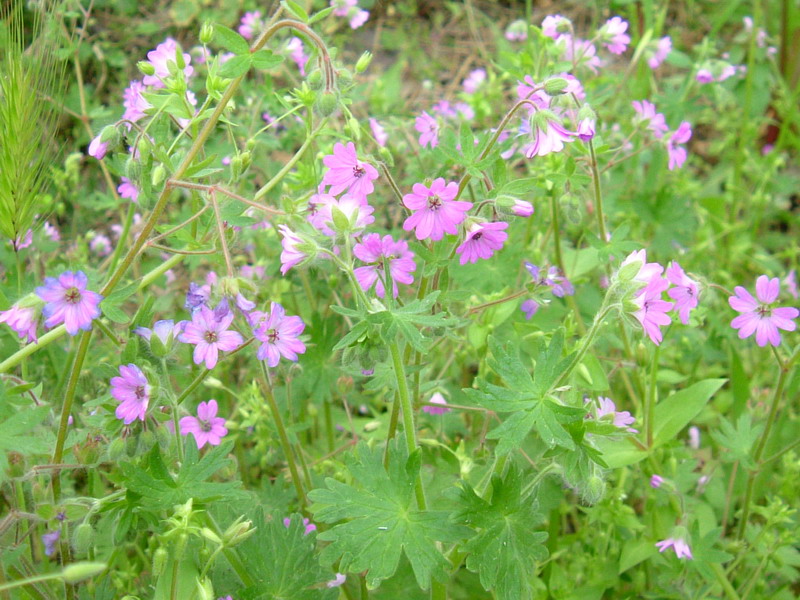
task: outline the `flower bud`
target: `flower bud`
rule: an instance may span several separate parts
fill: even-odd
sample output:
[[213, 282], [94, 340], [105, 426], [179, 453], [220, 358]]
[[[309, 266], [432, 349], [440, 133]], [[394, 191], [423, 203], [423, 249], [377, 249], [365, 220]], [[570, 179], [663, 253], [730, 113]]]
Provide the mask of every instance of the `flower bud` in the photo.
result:
[[80, 562], [68, 565], [63, 570], [61, 575], [63, 580], [67, 583], [74, 584], [99, 575], [106, 570], [107, 566], [105, 563], [93, 562]]
[[321, 71], [318, 69], [314, 69], [316, 70], [311, 71], [307, 77], [306, 80], [308, 84], [309, 88], [316, 91], [321, 89], [323, 84], [323, 79]]
[[360, 57], [357, 62], [355, 67], [356, 73], [363, 73], [369, 66], [372, 60], [373, 56], [371, 52], [365, 51]]
[[212, 23], [208, 21], [203, 23], [199, 36], [199, 39], [202, 44], [206, 45], [212, 42], [214, 32], [214, 28]]
[[[636, 361], [637, 365], [642, 368], [646, 368], [649, 363], [649, 358], [647, 349], [645, 345], [640, 341], [637, 345], [635, 353]], [[631, 312], [636, 312], [634, 311], [628, 311]]]
[[353, 117], [347, 120], [347, 128], [351, 135], [353, 139], [357, 142], [361, 139], [361, 129], [358, 120]]
[[229, 526], [227, 530], [223, 534], [223, 542], [226, 547], [232, 547], [237, 545], [242, 542], [256, 532], [252, 525], [252, 521], [246, 520], [248, 521], [242, 520], [244, 517], [239, 517], [234, 523]]
[[100, 142], [107, 143], [113, 146], [117, 145], [120, 141], [121, 137], [119, 131], [115, 125], [108, 125], [101, 130], [100, 137]]
[[213, 543], [218, 545], [222, 545], [222, 539], [213, 531], [207, 527], [203, 527], [200, 531], [201, 535]]
[[338, 107], [339, 101], [335, 93], [330, 92], [326, 92], [321, 94], [316, 104], [317, 111], [324, 117], [333, 114]]
[[73, 547], [78, 555], [85, 555], [92, 544], [94, 533], [93, 528], [89, 522], [85, 521], [75, 528], [73, 536]]
[[394, 161], [392, 153], [385, 147], [381, 147], [379, 150], [379, 154], [383, 162], [387, 164], [385, 165], [390, 168], [394, 167]]
[[344, 89], [348, 88], [352, 85], [353, 81], [353, 76], [351, 72], [346, 69], [340, 69], [337, 73], [337, 83], [340, 89]]
[[176, 45], [175, 54], [175, 62], [178, 68], [182, 71], [184, 70], [186, 66], [182, 51], [180, 45]]
[[122, 457], [125, 452], [126, 448], [126, 443], [124, 439], [120, 438], [115, 438], [117, 439], [112, 440], [107, 449], [107, 454], [110, 462], [116, 462]]
[[209, 578], [206, 577], [202, 580], [197, 579], [197, 596], [198, 600], [215, 600], [215, 595], [213, 590], [213, 586]]
[[561, 95], [561, 94], [565, 93], [565, 90], [568, 85], [568, 81], [566, 79], [558, 77], [548, 79], [544, 83], [544, 89], [547, 94], [551, 96]]
[[153, 558], [153, 562], [152, 566], [154, 578], [158, 578], [164, 571], [166, 566], [167, 560], [169, 556], [167, 551], [163, 547], [159, 547], [154, 553]]
[[137, 142], [137, 147], [139, 155], [140, 160], [145, 161], [149, 158], [153, 148], [152, 142], [147, 135], [143, 135]]
[[153, 170], [151, 176], [151, 182], [154, 187], [158, 187], [163, 182], [166, 177], [166, 170], [162, 164], [158, 164]]
[[137, 64], [138, 69], [145, 75], [151, 76], [155, 74], [155, 68], [150, 62], [146, 61], [139, 61]]
[[584, 501], [588, 504], [591, 505], [597, 504], [604, 497], [606, 485], [604, 481], [598, 474], [594, 474], [589, 477], [583, 496]]

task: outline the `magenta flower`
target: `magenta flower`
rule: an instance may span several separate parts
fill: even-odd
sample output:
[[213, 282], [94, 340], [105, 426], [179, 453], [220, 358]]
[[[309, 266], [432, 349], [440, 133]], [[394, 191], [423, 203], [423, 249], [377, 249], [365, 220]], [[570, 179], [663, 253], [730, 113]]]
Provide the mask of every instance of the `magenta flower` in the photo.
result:
[[669, 170], [673, 170], [682, 166], [687, 157], [687, 153], [684, 147], [680, 145], [688, 142], [692, 135], [691, 125], [684, 121], [667, 141], [667, 149], [669, 157]]
[[596, 130], [595, 118], [584, 118], [579, 121], [577, 129], [577, 136], [583, 141], [589, 141], [595, 136]]
[[[309, 518], [303, 518], [303, 524], [305, 528], [304, 535], [308, 535], [312, 532], [318, 530], [315, 524], [310, 522]], [[291, 524], [291, 518], [287, 517], [283, 520], [284, 527], [289, 528]]]
[[585, 66], [596, 75], [598, 68], [604, 65], [601, 60], [597, 55], [597, 50], [594, 44], [587, 40], [584, 40], [567, 35], [565, 35], [562, 42], [564, 49], [563, 60], [572, 63], [576, 66]]
[[323, 164], [330, 169], [323, 176], [322, 184], [330, 186], [329, 194], [336, 195], [346, 191], [350, 194], [360, 199], [364, 199], [375, 189], [372, 181], [378, 178], [378, 171], [370, 164], [358, 160], [354, 143], [349, 141], [346, 146], [339, 143], [334, 144], [333, 154], [323, 157]]
[[631, 433], [639, 432], [629, 426], [635, 422], [635, 418], [627, 411], [617, 411], [615, 403], [609, 398], [600, 396], [598, 399], [598, 405], [596, 408], [596, 418], [599, 420], [608, 415], [612, 415], [611, 419], [615, 427], [622, 428]]
[[572, 26], [570, 20], [560, 15], [556, 14], [545, 17], [541, 25], [542, 33], [546, 36], [558, 41], [567, 33], [571, 30]]
[[422, 411], [432, 415], [441, 415], [450, 412], [453, 410], [449, 408], [445, 399], [441, 393], [437, 392], [430, 397], [429, 404], [435, 404], [439, 406], [433, 406], [425, 405], [422, 407]]
[[101, 142], [101, 134], [98, 134], [91, 142], [88, 148], [88, 154], [98, 160], [102, 160], [105, 156], [108, 150], [108, 142]]
[[624, 53], [630, 43], [631, 39], [626, 33], [629, 24], [620, 17], [616, 16], [607, 21], [600, 30], [600, 35], [602, 42], [611, 53], [616, 54], [620, 54]]
[[699, 83], [703, 84], [707, 84], [713, 82], [714, 78], [713, 74], [710, 70], [706, 69], [700, 69], [697, 73], [695, 78]]
[[261, 11], [254, 11], [252, 12], [246, 12], [241, 19], [238, 29], [238, 33], [247, 40], [251, 40], [262, 27], [261, 18]]
[[[168, 38], [147, 54], [148, 60], [155, 70], [154, 75], [144, 75], [143, 80], [144, 86], [152, 86], [156, 88], [165, 88], [165, 83], [161, 80], [170, 77], [168, 65], [169, 61], [175, 63], [178, 46], [177, 42], [173, 38]], [[191, 77], [194, 68], [190, 65], [191, 57], [188, 53], [182, 53], [183, 60], [185, 64], [184, 73], [186, 78]]]
[[11, 244], [15, 251], [27, 248], [33, 243], [33, 233], [32, 229], [28, 229], [24, 235], [19, 235], [13, 240], [11, 240]]
[[646, 284], [651, 281], [654, 277], [659, 276], [663, 273], [664, 269], [659, 263], [648, 263], [647, 258], [646, 249], [631, 252], [624, 260], [621, 264], [620, 270], [627, 265], [635, 261], [639, 261], [640, 267], [637, 273], [631, 280]]
[[180, 419], [180, 433], [185, 436], [191, 434], [194, 436], [199, 450], [207, 443], [213, 446], [218, 446], [221, 440], [228, 432], [225, 426], [226, 419], [217, 416], [218, 406], [217, 401], [213, 399], [207, 402], [200, 402], [197, 409], [197, 417], [187, 416]]
[[135, 203], [138, 201], [139, 191], [128, 178], [123, 176], [121, 179], [122, 183], [118, 186], [117, 190], [120, 196], [120, 197], [129, 199]]
[[419, 140], [419, 144], [423, 147], [427, 147], [429, 144], [431, 148], [437, 147], [438, 143], [439, 125], [436, 119], [426, 112], [425, 111], [415, 119], [415, 130], [420, 133]]
[[304, 51], [304, 45], [301, 39], [297, 37], [292, 37], [289, 41], [286, 48], [289, 53], [290, 57], [297, 66], [301, 75], [306, 76], [305, 67], [309, 59], [309, 58]]
[[650, 480], [650, 484], [652, 488], [657, 489], [662, 485], [664, 481], [663, 477], [660, 476], [656, 474], [652, 475], [652, 476]]
[[333, 209], [336, 208], [346, 216], [349, 222], [349, 233], [353, 234], [357, 233], [376, 220], [372, 215], [374, 208], [367, 204], [366, 196], [360, 197], [348, 194], [344, 194], [338, 199], [331, 195], [322, 193], [313, 195], [309, 203], [313, 208], [313, 212], [308, 218], [310, 224], [327, 236], [335, 237], [337, 233], [345, 233], [336, 230], [333, 218]]
[[665, 36], [657, 41], [654, 48], [652, 48], [652, 42], [644, 53], [649, 67], [654, 70], [659, 67], [668, 56], [672, 49], [672, 42], [670, 36]]
[[738, 331], [739, 338], [744, 339], [756, 333], [756, 343], [762, 347], [769, 343], [776, 347], [780, 345], [781, 337], [779, 330], [792, 331], [796, 330], [796, 325], [793, 321], [800, 313], [797, 308], [789, 307], [771, 308], [778, 299], [780, 291], [780, 280], [776, 278], [769, 279], [766, 275], [761, 275], [756, 282], [756, 291], [757, 301], [743, 286], [736, 286], [734, 290], [736, 295], [729, 298], [729, 304], [736, 311], [742, 313], [731, 321], [731, 326]]
[[[151, 104], [144, 98], [143, 93], [146, 89], [142, 82], [133, 79], [123, 93], [123, 104], [125, 110], [122, 116], [122, 120], [130, 121], [135, 123], [145, 116], [147, 110], [152, 108]], [[127, 126], [130, 130], [131, 125], [128, 122]]]
[[549, 287], [555, 296], [561, 298], [568, 295], [573, 295], [575, 292], [574, 287], [567, 277], [561, 271], [557, 266], [551, 266], [546, 271], [531, 263], [525, 260], [524, 265], [534, 281], [538, 285]]
[[688, 324], [690, 312], [698, 305], [698, 283], [687, 276], [679, 264], [674, 260], [667, 269], [665, 274], [670, 283], [675, 287], [670, 288], [667, 293], [675, 302], [675, 310], [679, 312], [679, 316], [681, 321], [684, 325]]
[[369, 122], [371, 130], [377, 144], [381, 147], [385, 147], [388, 141], [388, 135], [382, 125], [374, 118], [370, 118]]
[[685, 558], [689, 559], [693, 559], [688, 543], [682, 539], [669, 538], [658, 542], [656, 544], [660, 552], [663, 552], [671, 546], [679, 559]]
[[639, 114], [638, 121], [645, 123], [647, 128], [651, 131], [656, 138], [661, 138], [669, 129], [666, 123], [664, 115], [657, 112], [654, 104], [646, 100], [640, 101], [632, 101], [633, 109]]
[[120, 376], [115, 376], [110, 380], [112, 397], [121, 403], [117, 408], [115, 414], [117, 418], [123, 421], [125, 425], [129, 425], [135, 420], [145, 420], [150, 397], [150, 386], [146, 377], [139, 367], [132, 363], [119, 366]]
[[332, 12], [333, 15], [341, 17], [346, 17], [350, 9], [357, 6], [357, 0], [330, 0], [330, 6], [334, 9]]
[[413, 193], [404, 195], [403, 202], [406, 208], [415, 212], [404, 221], [403, 227], [405, 231], [415, 230], [417, 240], [429, 239], [436, 241], [441, 240], [445, 233], [456, 235], [457, 227], [466, 217], [466, 212], [472, 208], [472, 203], [454, 200], [458, 193], [458, 184], [454, 182], [445, 182], [444, 178], [436, 178], [429, 188], [422, 184], [416, 182], [412, 187]]
[[281, 268], [281, 274], [284, 275], [292, 268], [304, 260], [309, 256], [306, 253], [298, 249], [298, 245], [303, 243], [303, 240], [296, 235], [287, 225], [279, 225], [278, 229], [282, 236], [282, 251], [280, 256]]
[[271, 302], [269, 317], [254, 332], [254, 336], [262, 342], [257, 354], [258, 360], [266, 360], [269, 367], [277, 366], [281, 357], [296, 362], [299, 354], [305, 353], [306, 349], [305, 344], [298, 338], [306, 326], [299, 316], [286, 316], [284, 308], [279, 304]]
[[502, 222], [476, 222], [471, 225], [463, 243], [455, 250], [460, 256], [459, 264], [476, 263], [479, 258], [488, 259], [498, 250], [502, 248], [508, 235], [504, 230], [508, 228], [508, 223]]
[[390, 235], [385, 235], [382, 239], [378, 233], [371, 233], [364, 237], [361, 243], [355, 245], [352, 252], [358, 259], [369, 264], [355, 269], [354, 273], [359, 284], [366, 292], [375, 285], [377, 296], [383, 298], [385, 294], [385, 269], [387, 262], [389, 267], [389, 276], [392, 280], [393, 298], [398, 296], [398, 282], [407, 285], [413, 283], [414, 279], [412, 273], [417, 269], [413, 258], [415, 254], [408, 249], [408, 242], [401, 240], [395, 242]]
[[533, 117], [532, 130], [532, 142], [524, 147], [524, 153], [527, 158], [532, 158], [535, 156], [544, 156], [550, 153], [559, 152], [564, 149], [564, 144], [574, 141], [575, 134], [565, 129], [555, 115], [549, 111], [541, 110]]
[[659, 275], [654, 276], [634, 300], [639, 308], [634, 314], [653, 343], [659, 345], [663, 338], [660, 327], [671, 323], [671, 319], [666, 313], [673, 309], [674, 303], [662, 300], [662, 293], [671, 285], [668, 280]]
[[518, 199], [514, 199], [514, 203], [511, 208], [511, 212], [516, 216], [522, 217], [526, 218], [531, 216], [534, 212], [534, 206], [530, 202], [524, 201]]
[[186, 323], [183, 331], [178, 338], [180, 342], [196, 345], [192, 356], [196, 365], [205, 362], [206, 368], [211, 369], [218, 363], [219, 351], [232, 351], [239, 347], [244, 341], [241, 335], [237, 332], [228, 330], [234, 318], [235, 314], [231, 311], [227, 311], [224, 315], [218, 316], [206, 306], [202, 305], [192, 316], [192, 321]]
[[[550, 108], [551, 98], [542, 88], [543, 84], [536, 83], [530, 75], [526, 75], [522, 81], [518, 81], [516, 91], [518, 99], [527, 99], [533, 102], [539, 109], [546, 109]], [[531, 114], [535, 113], [535, 109], [532, 105], [527, 105], [528, 111]]]
[[33, 307], [20, 307], [17, 303], [6, 311], [0, 311], [0, 323], [6, 323], [11, 329], [17, 333], [20, 339], [26, 339], [27, 342], [37, 342], [38, 339], [36, 331], [38, 323], [38, 311]]
[[76, 335], [79, 329], [90, 330], [92, 321], [100, 316], [101, 312], [98, 306], [104, 297], [97, 293], [85, 289], [88, 281], [86, 275], [81, 271], [74, 272], [66, 271], [57, 278], [45, 278], [45, 285], [36, 289], [36, 294], [46, 302], [43, 312], [46, 327], [51, 328], [64, 322], [67, 332], [71, 335]]

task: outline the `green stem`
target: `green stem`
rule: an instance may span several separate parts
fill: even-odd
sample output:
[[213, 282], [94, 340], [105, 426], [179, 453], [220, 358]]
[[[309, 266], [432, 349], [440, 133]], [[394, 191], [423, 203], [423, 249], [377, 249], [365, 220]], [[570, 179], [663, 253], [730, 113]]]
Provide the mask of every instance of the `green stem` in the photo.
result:
[[590, 165], [592, 173], [593, 184], [595, 203], [595, 210], [598, 224], [598, 228], [600, 235], [601, 243], [607, 244], [607, 232], [605, 224], [603, 208], [603, 202], [601, 190], [600, 179], [596, 155], [592, 140], [589, 140], [589, 146], [591, 161]]
[[751, 508], [751, 505], [756, 478], [761, 466], [761, 460], [775, 422], [783, 390], [789, 371], [788, 366], [782, 362], [776, 353], [776, 357], [779, 367], [779, 378], [773, 396], [769, 414], [765, 428], [756, 447], [753, 458], [755, 465], [749, 474], [746, 489], [742, 517], [740, 521], [737, 535], [737, 539], [742, 540], [744, 538]]
[[10, 582], [0, 585], [0, 592], [4, 592], [8, 590], [29, 585], [31, 585], [42, 582], [62, 578], [62, 572], [53, 572], [55, 573], [50, 573]]
[[307, 500], [297, 467], [290, 442], [276, 401], [269, 380], [269, 374], [263, 361], [259, 361], [262, 373], [261, 382], [263, 390], [273, 416], [274, 421], [278, 432], [280, 441], [291, 475], [296, 492], [302, 509], [307, 505]]
[[723, 568], [717, 563], [711, 563], [710, 565], [715, 576], [723, 589], [728, 600], [740, 600], [740, 598], [736, 591], [731, 584], [726, 575]]
[[124, 223], [123, 224], [123, 229], [119, 237], [118, 242], [111, 257], [109, 271], [114, 271], [119, 261], [123, 249], [127, 241], [133, 221], [135, 211], [133, 202], [129, 203], [129, 204]]
[[579, 365], [587, 351], [591, 346], [605, 318], [615, 308], [607, 306], [608, 299], [611, 294], [607, 294], [606, 299], [598, 312], [590, 329], [587, 334], [582, 340], [581, 346], [573, 359], [569, 365], [564, 371], [551, 389], [558, 387], [564, 383], [577, 365]]
[[659, 356], [660, 346], [656, 346], [653, 355], [650, 376], [650, 381], [648, 393], [646, 399], [647, 404], [645, 416], [646, 422], [645, 426], [646, 432], [646, 446], [652, 449], [653, 441], [653, 436], [654, 418], [657, 390], [657, 377]]
[[119, 348], [122, 345], [118, 338], [108, 326], [99, 319], [95, 319], [94, 323], [113, 344]]
[[[404, 431], [408, 454], [410, 455], [417, 450], [416, 432], [413, 414], [413, 408], [410, 399], [406, 375], [396, 339], [388, 345], [391, 353], [395, 375], [397, 381], [399, 398], [402, 408]], [[418, 475], [415, 485], [415, 491], [419, 510], [427, 510], [427, 505], [421, 479], [421, 475]]]

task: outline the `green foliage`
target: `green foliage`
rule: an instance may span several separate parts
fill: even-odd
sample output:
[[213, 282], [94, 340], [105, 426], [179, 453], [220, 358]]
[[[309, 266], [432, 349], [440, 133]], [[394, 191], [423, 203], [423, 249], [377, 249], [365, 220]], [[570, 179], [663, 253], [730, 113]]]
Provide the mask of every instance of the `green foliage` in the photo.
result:
[[424, 511], [414, 507], [414, 483], [419, 473], [421, 455], [417, 452], [408, 456], [401, 442], [397, 440], [390, 444], [388, 470], [383, 468], [383, 452], [361, 443], [347, 460], [347, 468], [353, 480], [352, 485], [329, 478], [325, 480], [325, 488], [314, 490], [308, 496], [314, 503], [312, 510], [317, 520], [336, 525], [317, 536], [320, 540], [331, 542], [321, 553], [322, 564], [332, 564], [339, 559], [339, 571], [355, 573], [365, 571], [368, 584], [373, 587], [396, 572], [402, 552], [410, 563], [419, 586], [428, 590], [432, 579], [445, 582], [448, 564], [437, 547], [436, 542], [453, 542], [470, 534], [468, 529], [448, 521], [449, 514], [445, 511], [428, 510]]
[[46, 406], [39, 406], [32, 408], [27, 408], [18, 411], [0, 424], [0, 484], [5, 480], [8, 463], [7, 452], [12, 451], [27, 454], [45, 452], [49, 450], [48, 440], [42, 436], [33, 434], [35, 428], [40, 425], [50, 412], [50, 408]]

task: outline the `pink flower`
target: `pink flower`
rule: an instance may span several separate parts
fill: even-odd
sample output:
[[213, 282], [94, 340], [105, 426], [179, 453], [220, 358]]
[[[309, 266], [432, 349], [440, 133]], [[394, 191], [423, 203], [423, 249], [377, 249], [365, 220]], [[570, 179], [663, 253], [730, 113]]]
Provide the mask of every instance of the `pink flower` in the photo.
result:
[[185, 324], [183, 332], [178, 337], [180, 342], [196, 345], [192, 356], [196, 365], [205, 362], [206, 369], [212, 369], [218, 362], [219, 351], [232, 351], [239, 347], [244, 341], [242, 337], [237, 331], [228, 331], [235, 315], [232, 311], [228, 311], [223, 315], [218, 317], [208, 306], [202, 305], [197, 311], [192, 314], [192, 321]]
[[180, 433], [185, 436], [191, 433], [195, 438], [199, 450], [207, 443], [213, 446], [219, 445], [222, 437], [226, 436], [228, 432], [225, 426], [226, 419], [217, 416], [218, 406], [217, 401], [213, 399], [207, 402], [200, 402], [197, 409], [197, 417], [187, 416], [180, 419]]
[[357, 0], [330, 0], [330, 6], [334, 8], [332, 12], [333, 15], [341, 17], [346, 17], [350, 9], [357, 6]]
[[639, 260], [640, 267], [637, 273], [631, 280], [646, 284], [653, 278], [662, 274], [665, 269], [658, 263], [648, 263], [647, 258], [646, 249], [634, 251], [629, 254], [620, 265], [620, 270], [627, 265]]
[[292, 37], [289, 41], [286, 47], [289, 53], [290, 57], [297, 66], [301, 75], [305, 77], [305, 66], [310, 58], [304, 53], [304, 45], [301, 39], [297, 37]]
[[331, 195], [320, 193], [311, 197], [309, 204], [314, 206], [313, 212], [308, 218], [309, 222], [317, 229], [327, 236], [335, 237], [337, 233], [344, 233], [337, 231], [333, 219], [333, 212], [334, 208], [340, 211], [347, 217], [349, 224], [349, 232], [354, 235], [376, 220], [372, 215], [374, 211], [373, 207], [366, 203], [366, 196], [358, 197], [348, 194], [344, 194], [338, 199]]
[[122, 183], [118, 186], [117, 190], [120, 195], [120, 197], [129, 199], [134, 203], [138, 201], [139, 191], [128, 178], [123, 176], [121, 179]]
[[769, 279], [766, 275], [761, 275], [756, 282], [756, 291], [757, 301], [743, 286], [736, 286], [734, 290], [736, 295], [729, 298], [729, 304], [735, 311], [743, 313], [732, 320], [731, 326], [738, 331], [739, 338], [744, 339], [756, 333], [756, 343], [762, 347], [769, 343], [776, 347], [780, 345], [781, 337], [779, 330], [792, 331], [796, 330], [796, 325], [793, 321], [800, 313], [795, 307], [770, 307], [777, 301], [780, 291], [780, 282], [778, 278]]
[[[129, 87], [124, 90], [123, 95], [123, 104], [125, 111], [122, 116], [122, 120], [127, 120], [135, 123], [145, 116], [146, 111], [151, 108], [150, 103], [144, 98], [143, 93], [146, 88], [139, 80], [130, 81]], [[127, 124], [129, 129], [131, 124]]]
[[679, 559], [686, 558], [693, 559], [690, 548], [686, 541], [682, 539], [677, 539], [669, 538], [658, 542], [656, 544], [660, 552], [664, 552], [667, 548], [672, 547]]
[[651, 50], [649, 45], [645, 54], [647, 61], [649, 67], [654, 70], [659, 67], [668, 56], [672, 49], [672, 42], [670, 36], [665, 36], [658, 40], [655, 45], [655, 49]]
[[98, 134], [91, 142], [88, 148], [88, 154], [98, 160], [102, 160], [105, 156], [108, 150], [108, 142], [101, 142], [101, 134]]
[[466, 212], [472, 208], [472, 203], [454, 200], [458, 193], [458, 184], [454, 182], [447, 182], [442, 178], [437, 178], [432, 183], [430, 188], [416, 182], [412, 187], [413, 193], [404, 195], [403, 202], [406, 208], [415, 212], [404, 221], [403, 227], [405, 231], [415, 230], [417, 240], [429, 239], [436, 241], [441, 240], [445, 233], [456, 235], [457, 227], [466, 217]]
[[796, 270], [792, 269], [783, 280], [787, 287], [789, 293], [794, 299], [798, 299], [799, 296], [798, 291], [798, 286], [797, 275]]
[[88, 281], [86, 275], [81, 271], [74, 272], [66, 271], [57, 278], [45, 278], [45, 285], [36, 289], [36, 294], [47, 303], [44, 308], [45, 325], [49, 329], [64, 322], [67, 332], [71, 335], [76, 335], [79, 329], [90, 330], [92, 321], [100, 316], [101, 312], [98, 306], [103, 298], [100, 294], [85, 289]]
[[271, 302], [269, 317], [254, 332], [254, 336], [262, 342], [257, 354], [258, 360], [266, 360], [269, 367], [276, 367], [282, 357], [294, 362], [298, 361], [298, 355], [306, 351], [305, 344], [298, 338], [306, 326], [299, 316], [286, 316], [284, 308], [279, 304]]
[[101, 233], [93, 237], [89, 244], [89, 248], [100, 257], [108, 256], [111, 252], [111, 242], [109, 238]]
[[714, 81], [714, 77], [711, 71], [707, 69], [699, 69], [696, 75], [696, 79], [699, 83], [704, 84], [710, 83]]
[[598, 397], [598, 405], [596, 408], [596, 418], [599, 420], [608, 415], [612, 415], [612, 421], [615, 427], [622, 428], [631, 433], [636, 433], [638, 431], [628, 426], [635, 422], [635, 418], [627, 411], [616, 411], [615, 403], [609, 398], [605, 397]]
[[533, 119], [532, 142], [524, 147], [524, 153], [527, 158], [532, 158], [535, 156], [544, 156], [550, 153], [559, 152], [564, 149], [564, 144], [574, 141], [574, 134], [564, 128], [554, 114], [547, 111], [538, 111]]
[[690, 312], [698, 305], [698, 283], [687, 276], [679, 264], [674, 260], [666, 270], [666, 276], [669, 281], [674, 286], [667, 291], [669, 297], [675, 300], [675, 310], [679, 312], [679, 316], [681, 321], [684, 325], [688, 324]]
[[369, 121], [370, 127], [377, 144], [381, 147], [385, 147], [388, 140], [388, 136], [385, 130], [379, 122], [374, 118], [370, 118]]
[[387, 262], [389, 266], [389, 276], [392, 281], [393, 297], [398, 297], [398, 289], [397, 282], [407, 285], [413, 283], [414, 279], [412, 274], [417, 267], [413, 259], [414, 255], [408, 248], [408, 242], [401, 240], [395, 242], [390, 235], [385, 235], [382, 239], [378, 233], [371, 233], [364, 237], [361, 243], [355, 245], [352, 252], [357, 258], [369, 265], [356, 268], [354, 273], [359, 284], [367, 292], [375, 284], [377, 296], [383, 298], [385, 294], [385, 269]]
[[[144, 75], [143, 80], [144, 86], [152, 86], [156, 88], [165, 88], [165, 83], [161, 80], [170, 77], [168, 63], [171, 62], [176, 63], [176, 53], [179, 48], [177, 43], [173, 38], [168, 38], [147, 54], [148, 62], [154, 67], [155, 71], [154, 75]], [[193, 67], [190, 65], [191, 61], [191, 56], [187, 53], [182, 53], [183, 60], [185, 64], [184, 73], [185, 77], [188, 78], [193, 74]]]
[[238, 29], [238, 33], [247, 40], [252, 40], [258, 30], [262, 28], [261, 17], [262, 16], [260, 11], [255, 11], [251, 12], [246, 12], [241, 19]]
[[48, 222], [44, 222], [43, 228], [45, 235], [51, 239], [52, 241], [56, 242], [60, 241], [60, 233], [58, 228]]
[[0, 323], [6, 323], [11, 329], [17, 333], [20, 339], [25, 339], [29, 342], [37, 342], [38, 339], [36, 331], [38, 323], [38, 311], [33, 307], [21, 307], [16, 304], [4, 311], [0, 311]]
[[455, 250], [460, 256], [459, 264], [476, 263], [479, 258], [488, 259], [498, 250], [502, 248], [509, 235], [504, 231], [508, 226], [507, 222], [477, 222], [472, 224], [467, 233], [464, 242]]
[[659, 345], [663, 338], [660, 327], [671, 323], [671, 319], [666, 313], [673, 309], [673, 303], [662, 300], [662, 293], [671, 285], [668, 280], [658, 275], [652, 278], [647, 285], [633, 301], [640, 307], [634, 314], [653, 343]]
[[601, 67], [603, 63], [600, 58], [596, 55], [597, 51], [595, 46], [590, 41], [563, 35], [563, 43], [564, 47], [563, 60], [573, 63], [576, 66], [584, 66], [594, 73]]
[[652, 488], [657, 489], [662, 485], [664, 481], [663, 477], [660, 476], [656, 474], [652, 475], [652, 476], [650, 480], [650, 484]]
[[[310, 522], [309, 518], [303, 518], [303, 524], [305, 528], [304, 535], [308, 535], [317, 529], [316, 525]], [[291, 519], [287, 516], [283, 521], [285, 527], [289, 528], [291, 524]]]
[[487, 75], [486, 70], [482, 68], [478, 68], [471, 71], [462, 83], [462, 87], [467, 94], [474, 94], [486, 79]]
[[150, 395], [150, 387], [146, 377], [139, 367], [132, 363], [119, 367], [120, 376], [115, 376], [110, 380], [112, 397], [121, 403], [115, 411], [116, 417], [123, 421], [125, 425], [130, 425], [136, 418], [144, 422], [148, 406]]
[[298, 245], [304, 243], [302, 239], [295, 234], [287, 225], [279, 225], [278, 228], [282, 236], [282, 251], [280, 256], [281, 268], [281, 274], [284, 275], [292, 268], [304, 260], [309, 256], [306, 253], [298, 249]]
[[[505, 39], [512, 42], [521, 42], [527, 40], [528, 34], [528, 26], [525, 20], [519, 19], [510, 23], [507, 27], [504, 33]], [[467, 93], [473, 93], [472, 91]]]
[[350, 28], [354, 30], [360, 27], [368, 20], [369, 16], [369, 11], [357, 8], [352, 8], [348, 13], [348, 19]]
[[371, 164], [359, 161], [357, 156], [355, 147], [352, 142], [348, 142], [346, 146], [336, 143], [332, 154], [323, 157], [323, 164], [329, 169], [323, 177], [322, 184], [330, 186], [329, 193], [333, 195], [337, 195], [345, 191], [362, 200], [375, 190], [372, 181], [378, 178], [378, 172]]
[[425, 405], [422, 407], [422, 411], [432, 415], [441, 415], [450, 412], [453, 410], [449, 408], [445, 399], [440, 392], [436, 392], [431, 397], [428, 404], [435, 404], [440, 406], [433, 406]]
[[[538, 108], [545, 109], [550, 107], [551, 97], [542, 88], [543, 84], [536, 83], [530, 75], [526, 75], [522, 81], [519, 81], [516, 89], [518, 99], [528, 99], [535, 103]], [[528, 105], [528, 110], [532, 115], [535, 111], [534, 107]]]
[[326, 585], [327, 588], [332, 588], [339, 587], [346, 582], [346, 575], [341, 573], [337, 572], [334, 579], [327, 582]]
[[633, 109], [638, 113], [640, 122], [646, 123], [647, 128], [651, 131], [656, 138], [661, 138], [669, 129], [666, 123], [664, 115], [656, 112], [655, 105], [646, 100], [640, 101], [632, 101]]
[[584, 118], [579, 121], [577, 131], [577, 136], [583, 141], [587, 141], [591, 140], [595, 136], [596, 130], [596, 126], [595, 119], [591, 118]]
[[560, 15], [556, 14], [545, 17], [541, 26], [543, 34], [557, 41], [563, 37], [563, 35], [571, 30], [571, 24], [570, 20]]
[[17, 251], [27, 248], [32, 245], [33, 239], [33, 233], [32, 229], [28, 229], [24, 235], [20, 235], [15, 239], [11, 241], [13, 248]]
[[432, 149], [438, 145], [439, 124], [436, 119], [426, 112], [423, 111], [423, 113], [415, 119], [415, 130], [420, 133], [419, 144], [423, 147], [427, 147], [429, 144]]
[[620, 54], [624, 53], [630, 43], [631, 39], [626, 33], [629, 24], [620, 17], [616, 16], [607, 21], [600, 30], [600, 35], [602, 42], [611, 53], [616, 54]]
[[517, 199], [514, 199], [514, 203], [511, 208], [511, 212], [516, 216], [522, 217], [526, 218], [531, 216], [534, 212], [534, 206], [529, 202]]
[[691, 125], [684, 121], [667, 141], [667, 150], [669, 158], [668, 170], [673, 170], [682, 166], [687, 157], [687, 153], [684, 147], [680, 145], [688, 142], [692, 135]]

